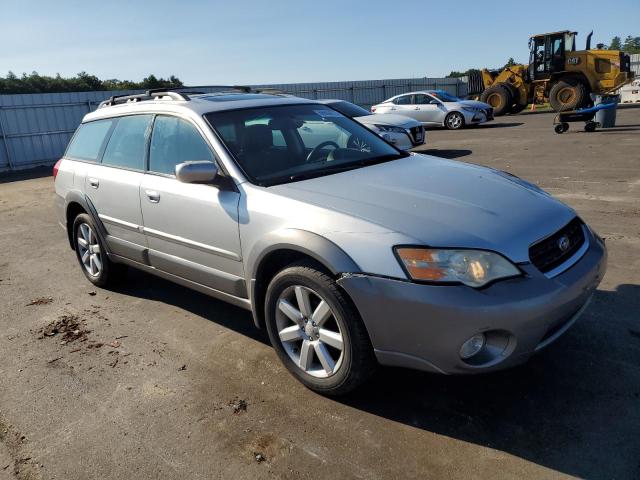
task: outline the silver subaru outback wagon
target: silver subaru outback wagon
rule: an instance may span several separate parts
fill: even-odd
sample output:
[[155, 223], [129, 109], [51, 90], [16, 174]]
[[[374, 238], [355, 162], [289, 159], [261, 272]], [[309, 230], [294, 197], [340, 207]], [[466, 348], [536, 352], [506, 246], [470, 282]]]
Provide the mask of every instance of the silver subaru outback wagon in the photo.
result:
[[256, 326], [265, 328], [278, 355], [290, 372], [307, 387], [325, 394], [342, 394], [366, 380], [379, 364], [450, 374], [486, 372], [518, 365], [563, 334], [584, 311], [607, 266], [604, 243], [572, 210], [531, 183], [501, 171], [398, 150], [370, 130], [325, 105], [303, 99], [252, 93], [190, 94], [152, 91], [135, 96], [113, 97], [86, 116], [54, 170], [57, 212], [86, 279], [100, 287], [123, 280], [122, 272], [129, 265], [252, 311]]

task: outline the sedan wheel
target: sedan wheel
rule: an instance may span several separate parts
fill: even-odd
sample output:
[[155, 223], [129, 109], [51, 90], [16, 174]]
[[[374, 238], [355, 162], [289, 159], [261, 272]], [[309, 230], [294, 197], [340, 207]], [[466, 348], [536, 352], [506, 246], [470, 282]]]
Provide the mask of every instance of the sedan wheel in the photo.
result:
[[314, 377], [323, 378], [333, 375], [340, 368], [343, 356], [344, 342], [342, 332], [328, 303], [315, 291], [301, 285], [295, 285], [284, 290], [278, 300], [278, 310], [276, 314], [276, 322], [280, 341], [284, 349], [294, 363], [304, 372]]
[[452, 130], [459, 129], [463, 127], [465, 123], [464, 118], [462, 114], [458, 112], [453, 112], [448, 114], [445, 120], [445, 124], [446, 128]]

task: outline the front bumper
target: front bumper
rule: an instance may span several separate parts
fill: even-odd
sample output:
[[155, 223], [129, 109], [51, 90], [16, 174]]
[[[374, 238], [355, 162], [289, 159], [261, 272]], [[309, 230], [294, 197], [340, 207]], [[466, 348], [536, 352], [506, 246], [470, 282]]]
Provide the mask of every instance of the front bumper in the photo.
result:
[[[345, 275], [338, 282], [352, 298], [362, 317], [371, 339], [378, 361], [382, 364], [450, 374], [475, 373], [502, 369], [523, 363], [536, 351], [550, 344], [567, 330], [582, 312], [605, 273], [607, 255], [603, 242], [589, 232], [590, 247], [581, 259], [560, 275], [549, 279], [532, 265], [520, 265], [525, 272], [523, 277], [498, 282], [482, 290], [464, 286], [436, 286], [365, 275]], [[488, 340], [487, 352], [464, 362], [459, 355], [460, 346], [468, 339], [479, 332], [484, 332]]]
[[472, 124], [480, 124], [489, 121], [493, 120], [493, 113], [489, 111], [484, 111], [472, 112], [464, 111], [465, 121], [467, 125]]
[[413, 132], [408, 128], [405, 133], [395, 132], [380, 132], [379, 134], [388, 141], [393, 144], [398, 148], [402, 150], [409, 150], [417, 146], [422, 145], [426, 142], [426, 134], [424, 127], [420, 126], [421, 132], [421, 136], [416, 139]]

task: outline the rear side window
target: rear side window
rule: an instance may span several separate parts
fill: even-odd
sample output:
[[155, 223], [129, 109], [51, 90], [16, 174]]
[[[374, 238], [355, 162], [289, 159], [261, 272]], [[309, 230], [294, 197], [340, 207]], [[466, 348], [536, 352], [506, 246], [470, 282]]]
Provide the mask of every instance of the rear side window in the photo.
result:
[[406, 95], [398, 97], [392, 102], [399, 105], [407, 105], [412, 103], [411, 95]]
[[65, 154], [66, 157], [85, 160], [96, 161], [98, 157], [106, 136], [114, 121], [110, 119], [108, 120], [101, 120], [85, 123], [80, 125], [69, 146]]
[[174, 175], [176, 165], [186, 161], [206, 160], [214, 162], [214, 157], [207, 144], [197, 129], [190, 123], [177, 117], [165, 116], [159, 116], [155, 119], [151, 143], [149, 165], [149, 170], [153, 172]]
[[151, 115], [134, 115], [132, 116], [119, 118], [103, 154], [102, 163], [106, 165], [140, 170], [144, 170], [144, 166], [146, 146], [146, 138], [147, 130], [150, 124]]

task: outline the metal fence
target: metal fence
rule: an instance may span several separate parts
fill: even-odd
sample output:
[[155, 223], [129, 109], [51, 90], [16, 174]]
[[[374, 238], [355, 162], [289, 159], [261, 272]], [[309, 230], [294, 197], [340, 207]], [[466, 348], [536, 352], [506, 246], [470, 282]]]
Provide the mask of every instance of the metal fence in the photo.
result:
[[[40, 94], [0, 95], [0, 172], [52, 164], [62, 155], [70, 138], [85, 114], [97, 108], [99, 103], [114, 94], [142, 93], [142, 89], [129, 91], [106, 91]], [[423, 89], [442, 89], [459, 96], [466, 96], [466, 84], [459, 79], [451, 78], [415, 78], [362, 81], [258, 85], [254, 87], [277, 89], [300, 97], [312, 99], [333, 98], [347, 100], [367, 108], [392, 96], [414, 90]], [[216, 87], [193, 87], [202, 92], [214, 92]]]
[[631, 70], [635, 73], [635, 77], [640, 77], [640, 54], [632, 54], [631, 56], [630, 54], [631, 66]]

